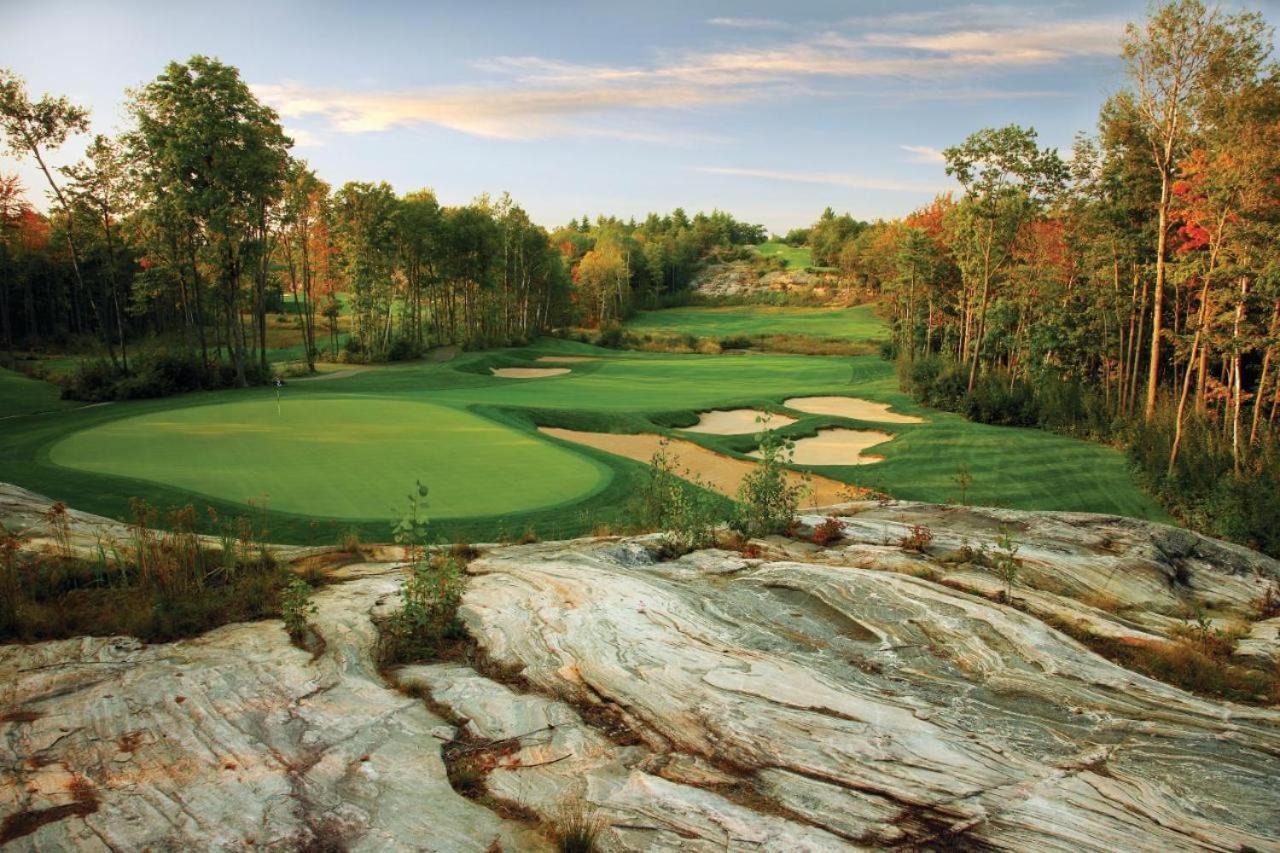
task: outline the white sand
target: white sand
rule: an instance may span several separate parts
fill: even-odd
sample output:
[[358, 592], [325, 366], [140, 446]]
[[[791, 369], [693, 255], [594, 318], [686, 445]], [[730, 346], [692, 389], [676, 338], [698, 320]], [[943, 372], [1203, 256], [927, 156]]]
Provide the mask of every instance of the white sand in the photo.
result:
[[[756, 467], [754, 463], [722, 455], [688, 441], [670, 440], [667, 451], [676, 462], [677, 470], [686, 469], [700, 477], [705, 485], [730, 497], [735, 496], [744, 477]], [[545, 434], [591, 447], [638, 461], [648, 463], [659, 447], [661, 436], [647, 433], [630, 435], [576, 431], [558, 428], [540, 427], [539, 431]], [[862, 490], [857, 487], [832, 479], [814, 475], [809, 478], [810, 493], [802, 501], [804, 507], [827, 506], [858, 498]], [[786, 476], [792, 484], [802, 480], [798, 472], [788, 471]]]
[[923, 423], [924, 419], [914, 416], [891, 412], [888, 405], [850, 397], [836, 396], [816, 396], [814, 397], [791, 398], [784, 401], [784, 405], [788, 408], [811, 414], [829, 415], [885, 423]]
[[768, 416], [768, 428], [779, 428], [795, 423], [796, 419], [784, 415], [747, 408], [709, 411], [700, 413], [698, 424], [682, 430], [688, 432], [722, 435], [734, 435], [760, 432], [762, 425], [756, 422], [757, 417]]
[[529, 379], [542, 378], [566, 374], [570, 372], [570, 368], [491, 368], [493, 375], [498, 377], [507, 378]]
[[[893, 435], [879, 431], [832, 428], [819, 430], [816, 436], [796, 440], [793, 463], [805, 465], [860, 465], [871, 464], [884, 460], [881, 456], [864, 455], [865, 449], [894, 439]], [[749, 455], [759, 457], [760, 451], [753, 451]]]

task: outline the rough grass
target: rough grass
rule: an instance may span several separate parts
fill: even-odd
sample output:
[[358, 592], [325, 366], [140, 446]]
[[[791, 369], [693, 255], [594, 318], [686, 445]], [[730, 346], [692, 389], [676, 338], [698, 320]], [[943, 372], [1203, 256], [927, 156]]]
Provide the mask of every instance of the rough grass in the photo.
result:
[[55, 411], [74, 407], [81, 404], [61, 400], [59, 387], [48, 382], [33, 379], [13, 371], [0, 368], [0, 420], [14, 416], [26, 415], [35, 413]]

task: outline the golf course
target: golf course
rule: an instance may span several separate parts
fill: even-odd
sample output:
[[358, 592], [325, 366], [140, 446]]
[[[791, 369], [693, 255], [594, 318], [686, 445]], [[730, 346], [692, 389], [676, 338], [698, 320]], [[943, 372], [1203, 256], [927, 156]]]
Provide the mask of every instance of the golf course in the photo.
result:
[[[258, 513], [278, 540], [327, 544], [349, 529], [371, 539], [386, 539], [388, 520], [399, 512], [417, 480], [430, 487], [427, 511], [439, 536], [476, 537], [532, 531], [543, 537], [570, 535], [625, 521], [631, 499], [646, 471], [647, 453], [600, 450], [599, 434], [671, 437], [677, 446], [700, 448], [699, 459], [754, 464], [756, 417], [775, 412], [781, 433], [802, 443], [801, 465], [829, 497], [840, 484], [862, 485], [903, 499], [1114, 513], [1164, 521], [1165, 514], [1131, 482], [1122, 455], [1105, 447], [1036, 430], [988, 426], [915, 406], [897, 387], [892, 364], [874, 356], [838, 357], [752, 353], [709, 355], [620, 351], [544, 337], [529, 347], [458, 353], [455, 357], [379, 366], [325, 365], [319, 377], [272, 387], [194, 393], [163, 399], [80, 406], [57, 399], [56, 387], [7, 372], [0, 376], [4, 440], [0, 450], [0, 478], [111, 516], [125, 518], [132, 496], [162, 507], [192, 504], [224, 514]], [[884, 332], [872, 308], [770, 308], [751, 306], [642, 311], [627, 327], [632, 332], [660, 330], [710, 337], [784, 332], [824, 338], [874, 339]], [[704, 413], [747, 409], [736, 429], [692, 430]], [[867, 432], [865, 456], [847, 442], [809, 447], [803, 441], [854, 435]], [[838, 404], [802, 410], [807, 397], [865, 400], [845, 414]]]

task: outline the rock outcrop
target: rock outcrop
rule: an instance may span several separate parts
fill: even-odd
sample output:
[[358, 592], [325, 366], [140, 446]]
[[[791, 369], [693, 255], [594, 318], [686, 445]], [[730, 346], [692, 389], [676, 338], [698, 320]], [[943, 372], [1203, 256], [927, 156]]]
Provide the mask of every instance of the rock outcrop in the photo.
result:
[[[1110, 517], [895, 504], [851, 506], [839, 521], [844, 538], [826, 547], [782, 538], [666, 559], [658, 536], [494, 547], [473, 562], [460, 614], [478, 650], [464, 659], [377, 671], [377, 624], [395, 604], [402, 567], [394, 562], [345, 565], [315, 597], [316, 653], [293, 647], [278, 621], [226, 626], [192, 640], [148, 647], [126, 638], [93, 638], [0, 648], [0, 830], [13, 849], [549, 849], [555, 820], [571, 807], [599, 816], [602, 850], [818, 850], [909, 848], [1044, 850], [1280, 850], [1280, 708], [1208, 699], [1124, 669], [1048, 624], [1076, 624], [1099, 636], [1145, 641], [1175, 636], [1191, 610], [1207, 611], [1203, 624], [1239, 623], [1250, 630], [1236, 651], [1259, 665], [1274, 665], [1276, 620], [1252, 620], [1251, 604], [1280, 574], [1276, 561], [1177, 529]], [[1012, 606], [996, 600], [1005, 586], [975, 559], [1008, 534], [1020, 545]], [[8, 492], [7, 511], [30, 499]]]

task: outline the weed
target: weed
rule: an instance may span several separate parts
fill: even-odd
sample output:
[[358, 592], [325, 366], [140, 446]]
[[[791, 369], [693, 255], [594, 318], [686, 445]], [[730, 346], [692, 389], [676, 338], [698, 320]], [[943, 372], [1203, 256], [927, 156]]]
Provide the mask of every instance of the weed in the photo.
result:
[[838, 517], [827, 517], [824, 521], [817, 525], [812, 532], [811, 538], [814, 543], [823, 546], [829, 545], [843, 538], [843, 529]]
[[594, 853], [598, 848], [598, 838], [608, 826], [595, 808], [581, 800], [571, 800], [561, 804], [553, 817], [551, 829], [559, 851], [563, 853]]
[[933, 534], [927, 526], [918, 524], [912, 526], [907, 534], [902, 537], [898, 543], [900, 547], [906, 550], [918, 553], [924, 553], [933, 539]]

